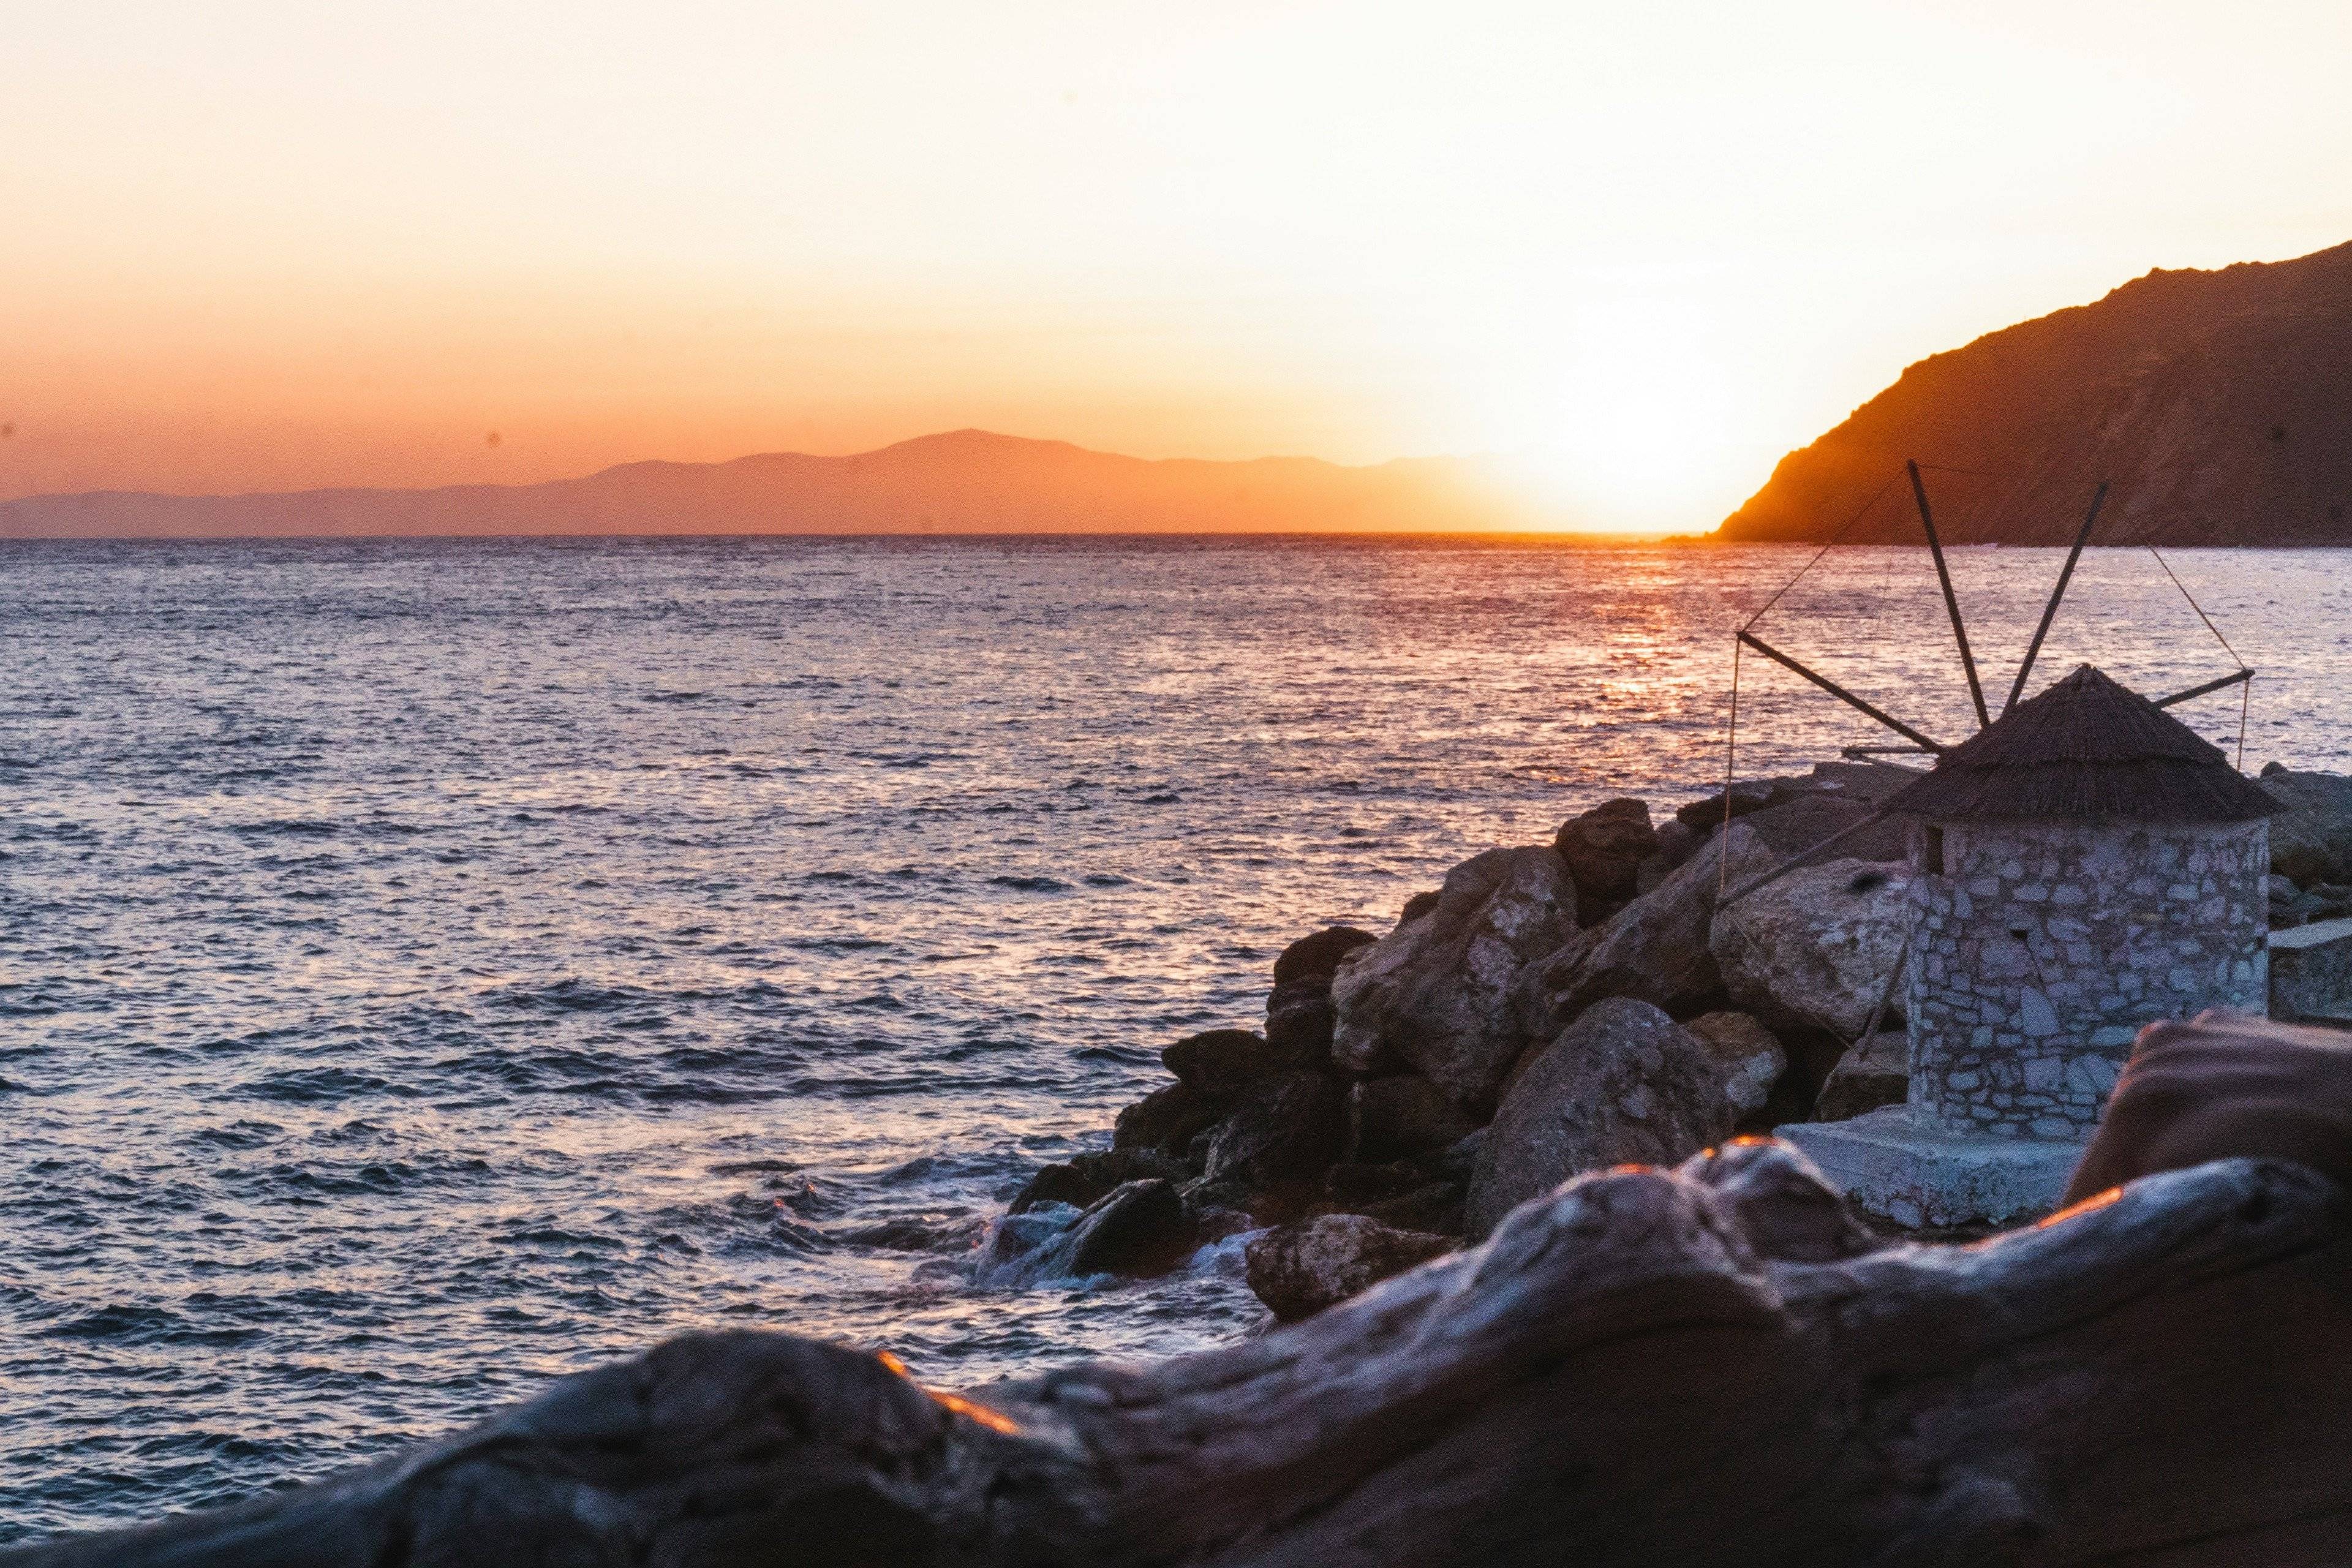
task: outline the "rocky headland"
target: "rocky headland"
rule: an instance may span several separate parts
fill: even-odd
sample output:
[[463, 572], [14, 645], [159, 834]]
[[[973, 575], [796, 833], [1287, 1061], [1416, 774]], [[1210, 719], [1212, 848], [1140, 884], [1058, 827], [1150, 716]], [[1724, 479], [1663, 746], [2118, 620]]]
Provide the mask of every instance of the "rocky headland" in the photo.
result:
[[[1262, 1025], [1195, 1033], [1161, 1051], [1171, 1080], [1118, 1115], [1109, 1147], [1037, 1172], [989, 1239], [985, 1267], [1045, 1276], [1160, 1273], [1184, 1264], [1204, 1244], [1245, 1233], [1248, 1281], [1278, 1320], [1302, 1319], [1440, 1254], [1486, 1239], [1510, 1211], [1581, 1173], [1633, 1164], [1671, 1167], [1738, 1137], [1800, 1121], [1846, 1120], [1906, 1099], [1909, 1070], [1895, 968], [1909, 910], [1905, 827], [1875, 816], [1878, 802], [1916, 775], [1893, 765], [1824, 762], [1807, 774], [1748, 782], [1657, 815], [1643, 800], [1612, 799], [1560, 825], [1549, 842], [1485, 849], [1407, 901], [1386, 933], [1335, 925], [1301, 936], [1276, 958]], [[2271, 824], [2273, 928], [2352, 916], [2352, 778], [2273, 765], [2260, 778], [2283, 808]], [[1738, 898], [1741, 889], [1804, 854], [1812, 858]]]
[[[2352, 244], [2284, 262], [2152, 272], [2093, 302], [2013, 325], [1916, 363], [1834, 428], [1780, 460], [1767, 483], [1713, 535], [1723, 542], [1825, 541], [1910, 459], [2015, 478], [1929, 475], [1946, 542], [2060, 545], [2072, 540], [2097, 479], [2112, 484], [2097, 529], [2098, 542], [2197, 545], [2338, 544], [2352, 542], [2352, 448], [2340, 437], [2352, 419], [2352, 384], [2339, 372], [2352, 352]], [[1854, 524], [1852, 543], [1917, 542], [1922, 535], [1907, 493], [1900, 488]]]

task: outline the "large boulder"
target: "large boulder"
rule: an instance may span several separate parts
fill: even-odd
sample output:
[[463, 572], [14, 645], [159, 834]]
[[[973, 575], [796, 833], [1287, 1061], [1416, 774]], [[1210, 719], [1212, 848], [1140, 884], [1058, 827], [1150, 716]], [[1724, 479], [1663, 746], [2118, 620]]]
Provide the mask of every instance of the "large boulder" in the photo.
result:
[[1445, 1237], [1402, 1230], [1356, 1215], [1324, 1215], [1271, 1230], [1250, 1242], [1245, 1252], [1246, 1275], [1252, 1289], [1282, 1322], [1301, 1320], [1448, 1250], [1455, 1244]]
[[1716, 912], [1709, 942], [1731, 999], [1780, 1033], [1828, 1033], [1850, 1039], [1868, 1027], [1899, 955], [1908, 917], [1908, 870], [1873, 861], [1836, 859], [1795, 871]]
[[1138, 1275], [1161, 1273], [1174, 1267], [1190, 1250], [1192, 1233], [1185, 1207], [1175, 1185], [1167, 1180], [1150, 1179], [1126, 1183], [1087, 1208], [1073, 1226], [1067, 1239], [1067, 1273], [1077, 1276], [1102, 1274]]
[[1277, 988], [1292, 982], [1318, 977], [1328, 979], [1349, 952], [1376, 940], [1371, 933], [1350, 926], [1331, 926], [1289, 943], [1275, 961], [1273, 978]]
[[1488, 1105], [1524, 1041], [1514, 1023], [1510, 1003], [1512, 980], [1528, 962], [1556, 950], [1575, 935], [1576, 892], [1559, 857], [1548, 846], [1489, 850], [1449, 871], [1434, 905], [1379, 941], [1350, 952], [1335, 974], [1333, 1061], [1349, 1071], [1368, 1075], [1410, 1068], [1426, 1076], [1465, 1108]]
[[1084, 1209], [1126, 1183], [1153, 1179], [1181, 1181], [1192, 1173], [1181, 1161], [1152, 1148], [1129, 1148], [1077, 1154], [1067, 1163], [1049, 1164], [1040, 1169], [1014, 1197], [1007, 1211], [1017, 1215], [1046, 1204], [1063, 1204]]
[[[1783, 858], [1807, 851], [1832, 837], [1867, 824], [1877, 808], [1868, 801], [1833, 791], [1804, 794], [1740, 818], [1741, 823], [1761, 837]], [[1878, 861], [1904, 860], [1907, 855], [1907, 824], [1893, 817], [1875, 822], [1841, 843], [1835, 852], [1842, 858]]]
[[1313, 1182], [1340, 1156], [1344, 1131], [1344, 1111], [1340, 1089], [1323, 1074], [1292, 1069], [1253, 1084], [1211, 1134], [1205, 1152], [1204, 1179], [1216, 1186], [1280, 1193]]
[[1034, 1208], [1010, 1215], [992, 1230], [976, 1262], [976, 1279], [997, 1287], [1021, 1287], [1044, 1281], [1108, 1274], [1137, 1277], [1166, 1273], [1188, 1258], [1198, 1245], [1199, 1228], [1172, 1181], [1150, 1178], [1125, 1182], [1065, 1222], [1048, 1209]]
[[1675, 808], [1675, 820], [1706, 834], [1732, 820], [1783, 802], [1809, 787], [1804, 781], [1784, 778], [1738, 781], [1727, 789]]
[[1874, 803], [1895, 793], [1917, 778], [1917, 770], [1889, 763], [1826, 761], [1814, 763], [1810, 782], [1814, 791]]
[[1885, 1107], [1906, 1102], [1910, 1071], [1907, 1036], [1904, 1030], [1885, 1030], [1853, 1044], [1830, 1071], [1812, 1111], [1815, 1121], [1845, 1121]]
[[1348, 1158], [1352, 1163], [1380, 1164], [1452, 1146], [1481, 1125], [1429, 1079], [1409, 1074], [1368, 1080], [1352, 1086], [1347, 1096]]
[[1735, 1122], [1724, 1068], [1712, 1048], [1647, 1002], [1620, 997], [1600, 1001], [1552, 1041], [1513, 1087], [1483, 1140], [1470, 1184], [1465, 1227], [1471, 1239], [1483, 1239], [1514, 1206], [1547, 1193], [1578, 1173], [1628, 1163], [1671, 1165], [1728, 1136]]
[[2352, 777], [2323, 773], [2292, 771], [2274, 762], [2263, 769], [2257, 781], [2284, 809], [2269, 822], [2269, 837], [2273, 870], [2300, 885], [2352, 883]]
[[1526, 1040], [1548, 1041], [1592, 1004], [1609, 997], [1633, 997], [1682, 1016], [1704, 1010], [1722, 994], [1722, 978], [1707, 938], [1718, 891], [1769, 869], [1777, 858], [1759, 837], [1738, 823], [1607, 921], [1525, 968], [1514, 984], [1514, 1005]]
[[1151, 1148], [1181, 1157], [1194, 1138], [1216, 1121], [1218, 1109], [1181, 1082], [1166, 1085], [1117, 1113], [1113, 1142], [1114, 1149]]
[[1565, 823], [1557, 834], [1553, 847], [1567, 867], [1580, 901], [1621, 904], [1636, 895], [1636, 872], [1642, 862], [1658, 850], [1658, 837], [1646, 804], [1637, 798], [1612, 799]]
[[1203, 1101], [1217, 1108], [1232, 1104], [1248, 1089], [1283, 1066], [1265, 1037], [1254, 1032], [1236, 1029], [1218, 1029], [1189, 1036], [1162, 1049], [1161, 1061], [1168, 1070]]
[[1788, 1053], [1779, 1039], [1753, 1016], [1735, 1011], [1716, 1011], [1690, 1020], [1685, 1026], [1714, 1054], [1725, 1075], [1727, 1095], [1736, 1120], [1761, 1111], [1789, 1062]]

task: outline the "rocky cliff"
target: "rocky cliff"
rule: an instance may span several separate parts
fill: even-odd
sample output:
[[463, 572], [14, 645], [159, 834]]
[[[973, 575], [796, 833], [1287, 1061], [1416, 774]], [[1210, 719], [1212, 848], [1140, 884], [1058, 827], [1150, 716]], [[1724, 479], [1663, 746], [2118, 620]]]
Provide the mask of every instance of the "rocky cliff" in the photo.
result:
[[[1950, 541], [2049, 544], [2070, 541], [2098, 479], [2112, 483], [2096, 537], [2105, 543], [2299, 544], [2352, 542], [2352, 243], [2286, 262], [2148, 273], [2095, 302], [2011, 326], [1915, 364], [1835, 428], [1780, 461], [1767, 485], [1725, 521], [1717, 537], [1729, 541], [1826, 540], [1910, 458], [2021, 478], [1929, 474], [1939, 525]], [[1906, 487], [1897, 484], [1846, 537], [1854, 542], [1915, 542], [1920, 534]]]

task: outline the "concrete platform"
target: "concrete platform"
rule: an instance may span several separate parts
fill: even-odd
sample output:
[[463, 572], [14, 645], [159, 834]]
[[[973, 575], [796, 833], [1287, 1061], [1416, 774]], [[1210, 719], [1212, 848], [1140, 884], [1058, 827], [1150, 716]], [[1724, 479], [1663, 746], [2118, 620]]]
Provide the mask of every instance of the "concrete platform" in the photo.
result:
[[1906, 1226], [1947, 1226], [1986, 1221], [1998, 1226], [2053, 1211], [2085, 1147], [2082, 1142], [1960, 1135], [1922, 1128], [1913, 1122], [1907, 1107], [1895, 1105], [1844, 1121], [1786, 1125], [1773, 1134], [1800, 1149], [1860, 1207]]

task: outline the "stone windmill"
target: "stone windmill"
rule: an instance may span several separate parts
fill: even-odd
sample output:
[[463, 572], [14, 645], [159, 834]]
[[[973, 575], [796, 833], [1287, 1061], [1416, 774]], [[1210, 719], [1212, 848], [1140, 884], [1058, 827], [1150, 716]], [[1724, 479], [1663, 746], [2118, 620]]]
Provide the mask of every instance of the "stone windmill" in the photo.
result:
[[2249, 668], [2156, 701], [2132, 692], [2087, 664], [2030, 700], [2019, 700], [2098, 513], [2095, 498], [1998, 719], [1989, 713], [1916, 463], [1909, 470], [1981, 728], [1964, 743], [1942, 745], [1765, 646], [1743, 627], [1741, 639], [1897, 731], [1936, 765], [1882, 802], [1879, 813], [1909, 822], [1910, 926], [1898, 972], [1911, 1059], [1908, 1101], [1849, 1121], [1780, 1128], [1864, 1207], [1910, 1226], [2002, 1221], [2053, 1206], [2144, 1024], [2218, 1007], [2259, 1013], [2266, 1004], [2268, 829], [2275, 801], [2165, 708], [2252, 678]]

